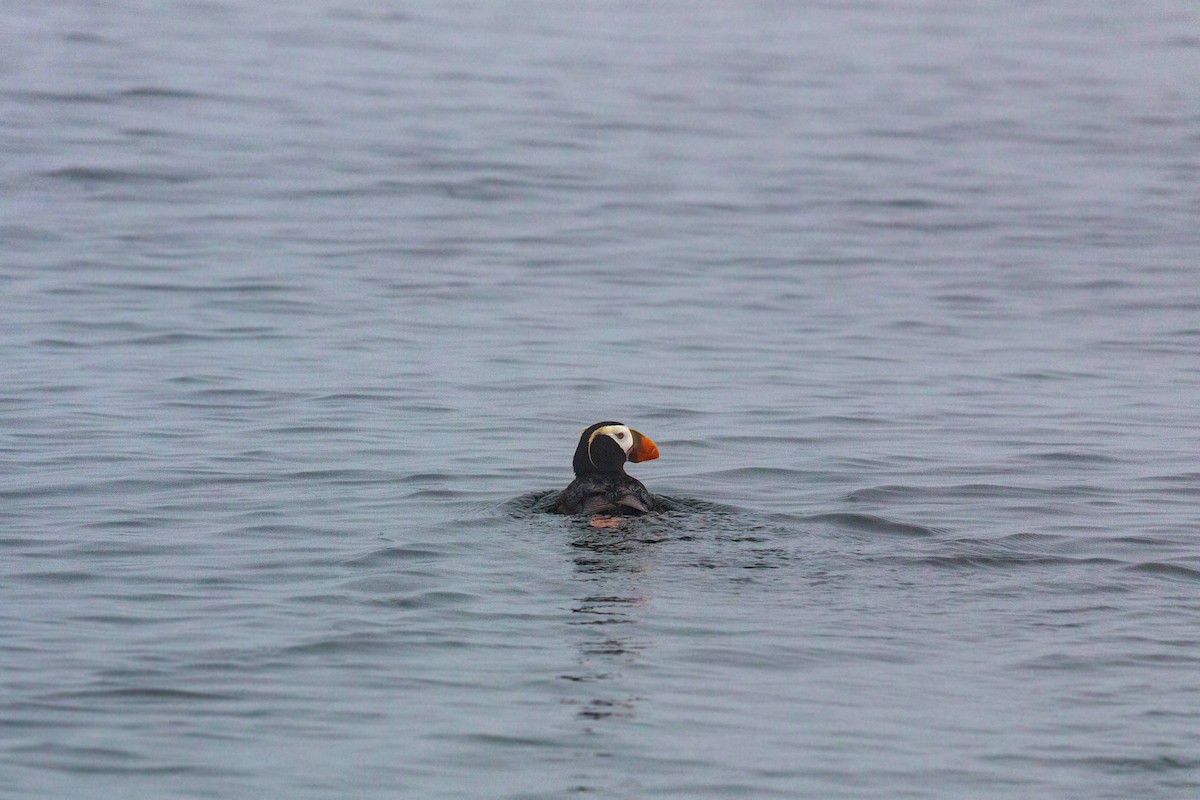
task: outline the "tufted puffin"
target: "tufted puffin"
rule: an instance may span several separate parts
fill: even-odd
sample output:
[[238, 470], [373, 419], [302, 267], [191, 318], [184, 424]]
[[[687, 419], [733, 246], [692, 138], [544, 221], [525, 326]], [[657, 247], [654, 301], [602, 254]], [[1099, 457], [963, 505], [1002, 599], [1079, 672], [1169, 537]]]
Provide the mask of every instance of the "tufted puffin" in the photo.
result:
[[626, 474], [623, 467], [627, 460], [634, 463], [659, 458], [658, 448], [650, 438], [620, 422], [604, 421], [589, 426], [582, 432], [573, 460], [575, 478], [553, 503], [550, 510], [565, 514], [608, 514], [615, 515], [638, 514], [661, 509], [661, 505], [638, 480]]

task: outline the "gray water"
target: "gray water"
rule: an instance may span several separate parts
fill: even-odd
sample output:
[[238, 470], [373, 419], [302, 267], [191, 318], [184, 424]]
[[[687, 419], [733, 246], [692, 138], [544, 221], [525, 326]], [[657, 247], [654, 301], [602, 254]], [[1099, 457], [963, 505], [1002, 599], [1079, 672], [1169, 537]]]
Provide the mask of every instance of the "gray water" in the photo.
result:
[[[8, 0], [0, 13], [0, 790], [4, 798], [1191, 798], [1200, 795], [1200, 16], [1186, 0], [1001, 2], [487, 3], [157, 3]], [[536, 497], [567, 484], [578, 430], [597, 419], [621, 419], [656, 439], [663, 457], [630, 470], [679, 509], [607, 529], [535, 511]]]

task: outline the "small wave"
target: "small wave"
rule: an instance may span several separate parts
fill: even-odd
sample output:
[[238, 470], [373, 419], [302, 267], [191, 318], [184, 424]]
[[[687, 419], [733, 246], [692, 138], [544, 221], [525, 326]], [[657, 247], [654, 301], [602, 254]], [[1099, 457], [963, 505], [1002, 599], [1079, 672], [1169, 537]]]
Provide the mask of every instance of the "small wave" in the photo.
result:
[[15, 580], [26, 580], [41, 583], [72, 584], [84, 583], [97, 579], [100, 575], [79, 570], [64, 570], [60, 571], [43, 571], [20, 573], [11, 576]]
[[1087, 766], [1113, 770], [1120, 772], [1144, 772], [1157, 773], [1184, 770], [1190, 771], [1200, 769], [1200, 759], [1194, 758], [1184, 758], [1168, 755], [1140, 757], [1132, 756], [1120, 757], [1109, 756], [1080, 759]]
[[74, 92], [29, 91], [13, 93], [18, 97], [24, 100], [35, 102], [82, 104], [108, 104], [114, 102], [114, 96], [106, 93]]
[[421, 592], [401, 596], [381, 597], [370, 600], [367, 604], [373, 606], [411, 610], [428, 609], [449, 606], [455, 606], [478, 601], [478, 596], [462, 592], [438, 590]]
[[1109, 490], [1097, 486], [1079, 485], [1067, 485], [1055, 487], [1034, 487], [983, 483], [940, 486], [887, 485], [856, 490], [845, 497], [850, 502], [873, 502], [900, 499], [912, 500], [1001, 498], [1006, 499], [1092, 497], [1111, 494]]
[[1193, 567], [1167, 562], [1144, 562], [1127, 567], [1130, 571], [1164, 577], [1182, 579], [1192, 581], [1200, 581], [1200, 568]]
[[1037, 532], [1021, 531], [986, 540], [961, 540], [967, 544], [984, 544], [1003, 547], [1010, 549], [1025, 549], [1034, 548], [1043, 550], [1052, 545], [1060, 545], [1069, 543], [1073, 541], [1073, 537], [1055, 534], [1050, 534]]
[[440, 559], [446, 557], [446, 552], [436, 548], [412, 544], [382, 548], [360, 556], [340, 561], [340, 565], [347, 567], [368, 567], [385, 566], [398, 561], [402, 562], [425, 561]]
[[661, 406], [645, 412], [641, 416], [647, 419], [658, 420], [664, 420], [674, 422], [687, 419], [697, 419], [710, 416], [711, 412], [682, 407], [672, 406]]
[[397, 480], [396, 476], [390, 472], [379, 470], [357, 469], [322, 469], [318, 470], [306, 470], [290, 473], [284, 476], [287, 480], [302, 481], [316, 481], [323, 484], [340, 485], [394, 484]]
[[280, 652], [286, 655], [327, 655], [345, 653], [355, 653], [376, 652], [389, 649], [395, 645], [386, 638], [372, 633], [352, 633], [332, 636], [316, 639], [282, 648]]
[[512, 735], [489, 733], [468, 733], [464, 734], [436, 734], [431, 737], [461, 741], [468, 743], [478, 744], [491, 748], [512, 748], [523, 753], [528, 752], [531, 747], [552, 749], [564, 747], [560, 737], [549, 736], [541, 737]]
[[1097, 373], [1084, 371], [1047, 369], [1043, 370], [1021, 371], [1008, 374], [1004, 377], [1021, 382], [1077, 382], [1081, 380], [1095, 379], [1099, 377]]
[[105, 698], [116, 698], [127, 701], [166, 701], [170, 700], [193, 701], [219, 701], [233, 699], [234, 695], [225, 693], [164, 687], [134, 686], [57, 693], [56, 697], [75, 700]]
[[76, 166], [57, 169], [42, 172], [41, 176], [45, 178], [90, 184], [178, 184], [194, 180], [194, 176], [171, 172], [95, 167], [80, 167]]
[[975, 554], [941, 555], [927, 556], [916, 559], [918, 563], [938, 567], [954, 569], [969, 569], [986, 568], [993, 569], [1035, 566], [1120, 565], [1124, 563], [1116, 559], [1099, 557], [1085, 558], [1075, 558], [1064, 556], [1028, 553], [978, 553]]
[[841, 512], [835, 512], [802, 517], [802, 521], [833, 524], [838, 527], [871, 533], [920, 537], [933, 536], [946, 533], [946, 529], [924, 526], [912, 523], [899, 522], [868, 514]]
[[119, 97], [136, 99], [145, 98], [184, 99], [198, 99], [211, 96], [188, 90], [151, 86], [135, 87], [118, 92]]
[[796, 481], [806, 478], [810, 473], [802, 470], [780, 467], [758, 466], [750, 466], [700, 473], [694, 477], [701, 479], [715, 479], [724, 481], [743, 480], [751, 480], [760, 478], [785, 479]]
[[1077, 451], [1048, 451], [1044, 452], [1031, 454], [1028, 458], [1044, 461], [1074, 464], [1083, 464], [1092, 463], [1105, 464], [1120, 463], [1120, 459], [1102, 454]]
[[261, 281], [236, 281], [218, 284], [206, 284], [154, 281], [98, 281], [87, 284], [89, 289], [102, 290], [109, 290], [122, 293], [131, 292], [154, 292], [211, 295], [231, 294], [236, 296], [284, 293], [292, 292], [292, 288], [284, 284]]
[[1140, 481], [1153, 485], [1154, 490], [1160, 494], [1186, 497], [1190, 498], [1200, 496], [1200, 473], [1189, 472], [1183, 473], [1153, 476], [1141, 479]]
[[190, 331], [175, 331], [142, 335], [116, 340], [108, 344], [126, 344], [150, 346], [174, 345], [220, 341], [243, 340], [250, 340], [259, 342], [284, 338], [273, 328], [249, 326], [240, 328], [216, 329], [204, 332]]

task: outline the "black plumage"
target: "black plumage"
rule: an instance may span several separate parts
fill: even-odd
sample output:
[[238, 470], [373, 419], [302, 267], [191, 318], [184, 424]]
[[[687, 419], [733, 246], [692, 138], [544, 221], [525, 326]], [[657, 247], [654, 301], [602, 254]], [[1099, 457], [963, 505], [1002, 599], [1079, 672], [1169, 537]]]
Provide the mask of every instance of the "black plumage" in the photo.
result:
[[625, 473], [624, 463], [650, 460], [658, 457], [658, 448], [651, 439], [619, 422], [607, 421], [594, 424], [583, 431], [573, 459], [575, 478], [559, 495], [551, 507], [553, 511], [565, 514], [591, 514], [632, 515], [661, 510], [662, 505], [641, 482]]

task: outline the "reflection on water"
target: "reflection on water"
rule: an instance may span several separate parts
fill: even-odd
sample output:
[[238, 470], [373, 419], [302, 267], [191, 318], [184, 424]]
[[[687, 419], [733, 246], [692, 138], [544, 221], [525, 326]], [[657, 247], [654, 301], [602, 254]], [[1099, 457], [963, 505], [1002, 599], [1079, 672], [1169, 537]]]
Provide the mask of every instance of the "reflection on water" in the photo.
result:
[[[580, 589], [571, 610], [578, 668], [562, 676], [564, 680], [587, 687], [585, 694], [568, 701], [578, 706], [577, 717], [588, 721], [636, 715], [639, 704], [648, 701], [644, 688], [634, 692], [626, 686], [625, 673], [641, 663], [654, 639], [639, 629], [645, 612], [652, 605], [664, 548], [673, 548], [672, 557], [688, 567], [709, 570], [736, 569], [730, 584], [751, 582], [750, 570], [772, 569], [793, 562], [793, 556], [785, 547], [769, 545], [771, 521], [720, 504], [689, 498], [663, 498], [675, 511], [619, 518], [617, 524], [596, 526], [594, 517], [570, 518], [567, 523], [575, 580]], [[512, 500], [509, 509], [540, 508], [537, 493]]]
[[665, 541], [665, 533], [646, 524], [645, 518], [627, 517], [614, 527], [593, 527], [588, 519], [573, 520], [572, 539], [574, 573], [581, 592], [571, 610], [573, 617], [569, 623], [577, 636], [577, 671], [564, 675], [564, 679], [588, 685], [588, 698], [578, 701], [578, 718], [588, 721], [634, 716], [640, 697], [625, 690], [622, 682], [623, 671], [633, 666], [650, 642], [639, 630], [640, 613], [651, 599], [650, 589], [657, 545]]

